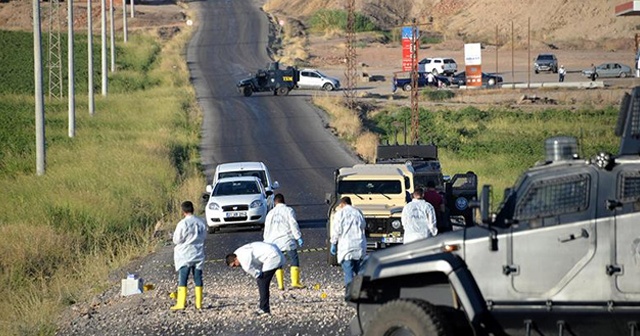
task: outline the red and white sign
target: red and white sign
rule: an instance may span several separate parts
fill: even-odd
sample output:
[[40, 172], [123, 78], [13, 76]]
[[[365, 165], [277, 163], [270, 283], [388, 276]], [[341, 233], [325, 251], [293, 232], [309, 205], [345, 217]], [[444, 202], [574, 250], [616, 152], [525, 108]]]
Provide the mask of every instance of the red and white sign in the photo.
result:
[[411, 71], [413, 70], [412, 66], [414, 62], [411, 57], [414, 55], [414, 47], [416, 57], [415, 64], [417, 69], [417, 55], [418, 41], [415, 40], [418, 33], [416, 28], [415, 35], [412, 27], [403, 27], [402, 32], [402, 71]]

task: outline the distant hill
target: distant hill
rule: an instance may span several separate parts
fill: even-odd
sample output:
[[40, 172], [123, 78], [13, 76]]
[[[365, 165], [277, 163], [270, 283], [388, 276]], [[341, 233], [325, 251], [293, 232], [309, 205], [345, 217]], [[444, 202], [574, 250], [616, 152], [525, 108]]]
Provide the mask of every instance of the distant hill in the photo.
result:
[[[499, 38], [498, 45], [509, 45], [511, 40], [511, 24], [513, 20], [515, 45], [519, 48], [525, 47], [527, 43], [528, 19], [531, 27], [530, 39], [533, 47], [541, 47], [545, 45], [552, 49], [594, 49], [613, 50], [634, 49], [635, 34], [640, 31], [640, 16], [622, 17], [615, 17], [615, 6], [629, 0], [356, 0], [357, 10], [372, 15], [383, 26], [403, 25], [408, 23], [415, 16], [419, 22], [427, 22], [429, 17], [433, 17], [433, 25], [428, 28], [443, 34], [448, 41], [476, 42], [495, 44], [497, 26]], [[267, 0], [264, 8], [291, 17], [304, 18], [323, 8], [344, 9], [345, 0]]]

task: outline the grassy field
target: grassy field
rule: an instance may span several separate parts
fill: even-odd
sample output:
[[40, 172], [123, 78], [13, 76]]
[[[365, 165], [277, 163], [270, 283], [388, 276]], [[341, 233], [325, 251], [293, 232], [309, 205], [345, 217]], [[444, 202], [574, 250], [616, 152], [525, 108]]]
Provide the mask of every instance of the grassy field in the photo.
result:
[[[619, 106], [612, 106], [604, 108], [593, 108], [587, 103], [584, 108], [575, 109], [549, 108], [532, 112], [501, 107], [490, 109], [481, 109], [471, 106], [460, 109], [449, 109], [442, 107], [420, 110], [420, 142], [438, 144], [440, 158], [445, 176], [473, 170], [479, 177], [479, 185], [490, 184], [494, 186], [494, 196], [499, 197], [503, 189], [511, 186], [525, 169], [544, 159], [544, 140], [556, 136], [572, 136], [578, 139], [581, 151], [579, 156], [588, 158], [603, 150], [616, 154], [619, 140], [614, 134]], [[372, 162], [375, 156], [375, 146], [377, 138], [382, 143], [405, 143], [404, 133], [410, 135], [411, 113], [409, 108], [392, 105], [373, 107], [365, 105], [357, 114], [346, 109], [340, 97], [319, 96], [312, 100], [332, 117], [330, 123], [336, 134], [344, 139], [366, 160]]]
[[[53, 335], [60, 310], [75, 302], [86, 299], [106, 286], [109, 273], [131, 260], [156, 248], [158, 242], [152, 238], [155, 227], [170, 228], [179, 218], [179, 205], [184, 199], [197, 199], [205, 182], [199, 171], [198, 155], [200, 115], [188, 77], [185, 60], [180, 56], [191, 32], [183, 31], [164, 41], [153, 33], [141, 33], [131, 36], [128, 44], [119, 43], [117, 51], [117, 72], [109, 74], [109, 97], [96, 96], [96, 114], [92, 118], [87, 111], [86, 86], [78, 85], [76, 104], [76, 134], [74, 138], [67, 137], [67, 100], [46, 100], [46, 175], [35, 176], [35, 145], [32, 59], [11, 57], [32, 54], [31, 35], [18, 32], [0, 32], [0, 60], [2, 75], [0, 87], [0, 186], [4, 193], [0, 208], [0, 294], [3, 299], [0, 308], [1, 335]], [[87, 72], [78, 70], [77, 83], [87, 83]], [[86, 43], [77, 42], [78, 55], [86, 54]], [[101, 83], [97, 72], [93, 82]], [[79, 55], [77, 67], [83, 66]]]

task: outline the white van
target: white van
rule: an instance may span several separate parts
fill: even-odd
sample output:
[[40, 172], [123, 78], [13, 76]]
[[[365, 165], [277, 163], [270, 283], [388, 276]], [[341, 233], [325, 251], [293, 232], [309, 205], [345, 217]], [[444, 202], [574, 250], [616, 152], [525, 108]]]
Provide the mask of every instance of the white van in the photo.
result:
[[299, 80], [297, 84], [297, 88], [302, 89], [313, 89], [329, 91], [336, 90], [340, 88], [340, 83], [338, 79], [331, 77], [327, 76], [319, 71], [315, 69], [303, 69], [299, 71]]

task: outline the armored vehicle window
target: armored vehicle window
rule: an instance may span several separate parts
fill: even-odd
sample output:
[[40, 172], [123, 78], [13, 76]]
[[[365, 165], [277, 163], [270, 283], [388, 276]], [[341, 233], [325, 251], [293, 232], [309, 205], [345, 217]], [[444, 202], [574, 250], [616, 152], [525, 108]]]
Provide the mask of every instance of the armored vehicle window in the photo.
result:
[[338, 194], [400, 194], [403, 190], [402, 185], [400, 180], [395, 181], [385, 180], [368, 180], [366, 181], [343, 181], [339, 182], [338, 189]]
[[618, 179], [618, 197], [621, 202], [634, 202], [640, 199], [640, 172], [636, 171], [634, 172], [625, 172], [621, 173]]
[[568, 213], [579, 212], [585, 210], [588, 206], [590, 187], [590, 176], [585, 174], [537, 181], [532, 183], [521, 199], [517, 201], [516, 212], [516, 218], [521, 220], [552, 216]]

